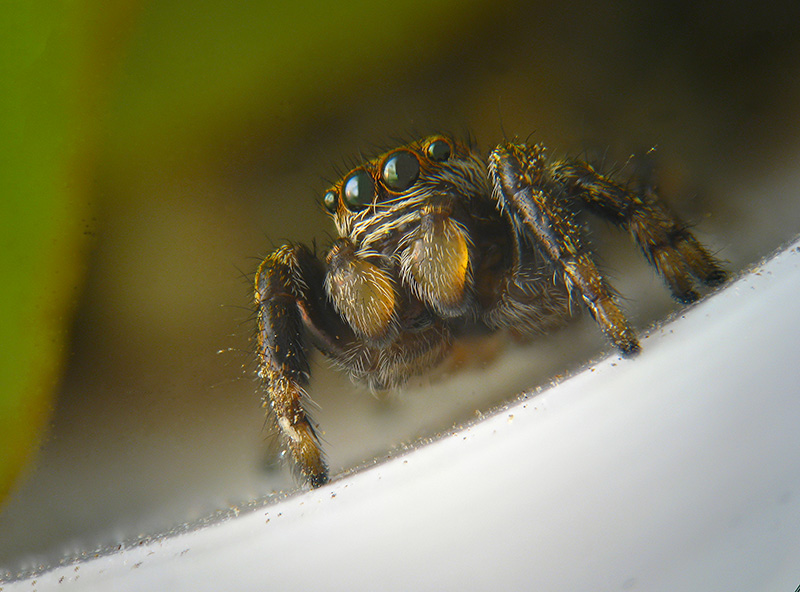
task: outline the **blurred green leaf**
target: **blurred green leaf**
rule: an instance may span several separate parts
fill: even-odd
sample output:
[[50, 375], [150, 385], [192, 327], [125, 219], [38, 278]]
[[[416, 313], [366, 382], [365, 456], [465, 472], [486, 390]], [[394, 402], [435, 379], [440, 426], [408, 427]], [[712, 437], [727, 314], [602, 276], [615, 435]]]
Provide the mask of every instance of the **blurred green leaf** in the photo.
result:
[[35, 447], [49, 412], [63, 357], [72, 308], [78, 295], [82, 268], [82, 220], [86, 219], [87, 203], [79, 197], [83, 188], [77, 170], [83, 142], [79, 139], [78, 108], [80, 18], [73, 4], [55, 2], [11, 2], [4, 7], [4, 32], [0, 34], [0, 132], [3, 146], [0, 169], [3, 191], [0, 203], [0, 350], [0, 501], [4, 498]]

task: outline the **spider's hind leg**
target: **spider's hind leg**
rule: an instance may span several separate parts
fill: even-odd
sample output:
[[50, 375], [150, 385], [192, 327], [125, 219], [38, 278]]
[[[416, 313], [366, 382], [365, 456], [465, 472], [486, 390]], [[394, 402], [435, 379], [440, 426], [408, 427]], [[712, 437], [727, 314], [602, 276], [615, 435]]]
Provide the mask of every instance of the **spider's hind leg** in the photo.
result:
[[629, 231], [648, 261], [666, 281], [675, 299], [684, 303], [694, 302], [699, 297], [694, 288], [694, 279], [707, 286], [715, 286], [725, 282], [726, 273], [718, 262], [697, 240], [684, 223], [679, 220], [659, 198], [651, 187], [645, 187], [637, 191], [630, 191], [600, 174], [589, 164], [579, 161], [562, 161], [550, 165], [548, 169], [549, 176], [557, 183], [565, 188], [570, 196], [580, 199], [590, 211]]

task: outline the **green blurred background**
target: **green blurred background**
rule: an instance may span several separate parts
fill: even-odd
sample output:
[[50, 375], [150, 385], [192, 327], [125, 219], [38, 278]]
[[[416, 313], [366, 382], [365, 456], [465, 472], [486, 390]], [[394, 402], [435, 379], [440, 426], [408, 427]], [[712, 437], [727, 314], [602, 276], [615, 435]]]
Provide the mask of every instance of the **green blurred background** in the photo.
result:
[[[660, 188], [735, 271], [760, 259], [799, 231], [800, 40], [796, 3], [578, 2], [567, 3], [427, 0], [389, 3], [299, 1], [294, 3], [149, 1], [102, 3], [86, 1], [12, 3], [0, 43], [2, 147], [0, 348], [0, 494], [11, 489], [0, 517], [0, 572], [23, 570], [168, 529], [294, 486], [286, 471], [269, 454], [274, 441], [264, 423], [252, 367], [250, 281], [259, 258], [286, 239], [325, 244], [333, 229], [317, 202], [322, 190], [348, 165], [401, 139], [436, 131], [475, 135], [484, 153], [505, 133], [545, 142], [555, 155], [588, 153], [612, 166], [654, 148]], [[596, 355], [607, 346], [586, 321], [543, 343], [506, 347], [445, 381], [416, 381], [399, 396], [380, 401], [316, 361], [312, 390], [335, 472], [438, 432]], [[643, 328], [677, 308], [626, 241], [601, 224], [591, 234], [635, 324]]]

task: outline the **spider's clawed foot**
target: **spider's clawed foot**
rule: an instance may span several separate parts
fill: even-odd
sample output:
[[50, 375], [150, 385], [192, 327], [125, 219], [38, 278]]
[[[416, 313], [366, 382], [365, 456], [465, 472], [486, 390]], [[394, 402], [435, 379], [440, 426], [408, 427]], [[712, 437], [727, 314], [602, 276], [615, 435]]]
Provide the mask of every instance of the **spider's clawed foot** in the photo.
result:
[[718, 263], [687, 229], [675, 223], [675, 227], [657, 236], [645, 229], [639, 229], [633, 236], [645, 236], [645, 240], [640, 242], [646, 257], [661, 274], [668, 285], [673, 296], [677, 301], [688, 304], [697, 300], [700, 294], [694, 289], [697, 282], [708, 287], [720, 286], [727, 278], [727, 274]]

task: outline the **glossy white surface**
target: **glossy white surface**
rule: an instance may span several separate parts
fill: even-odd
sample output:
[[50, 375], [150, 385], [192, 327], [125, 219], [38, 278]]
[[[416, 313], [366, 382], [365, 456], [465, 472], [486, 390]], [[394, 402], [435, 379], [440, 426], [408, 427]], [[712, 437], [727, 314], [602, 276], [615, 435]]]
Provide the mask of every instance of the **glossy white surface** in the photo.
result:
[[36, 579], [3, 585], [4, 592], [23, 590], [478, 590], [700, 590], [793, 591], [800, 583], [800, 367], [798, 352], [800, 321], [800, 242], [647, 337], [641, 357], [632, 361], [612, 357], [549, 389], [507, 407], [504, 411], [419, 449], [327, 486], [213, 525], [37, 575]]

